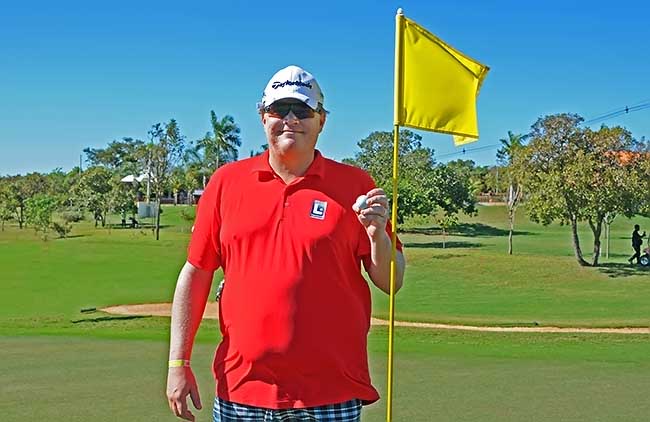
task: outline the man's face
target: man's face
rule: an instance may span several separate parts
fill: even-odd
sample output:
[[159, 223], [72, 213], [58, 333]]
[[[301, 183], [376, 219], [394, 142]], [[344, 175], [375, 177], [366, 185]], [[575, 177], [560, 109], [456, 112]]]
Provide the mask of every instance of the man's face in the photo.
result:
[[284, 156], [296, 156], [313, 154], [318, 136], [325, 124], [325, 112], [314, 113], [304, 102], [293, 99], [277, 100], [269, 109], [262, 114], [262, 121], [271, 153]]

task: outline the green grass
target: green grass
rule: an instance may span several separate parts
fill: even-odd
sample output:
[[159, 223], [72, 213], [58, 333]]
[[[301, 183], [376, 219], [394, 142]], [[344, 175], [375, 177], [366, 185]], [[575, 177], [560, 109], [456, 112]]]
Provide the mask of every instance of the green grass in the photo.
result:
[[[460, 229], [462, 235], [448, 236], [448, 247], [443, 250], [441, 236], [408, 233], [400, 236], [405, 244], [408, 264], [405, 284], [396, 301], [396, 315], [399, 319], [421, 321], [487, 325], [548, 325], [594, 327], [650, 326], [650, 272], [648, 268], [630, 267], [627, 263], [632, 222], [623, 218], [618, 218], [612, 228], [610, 257], [600, 268], [587, 268], [578, 266], [573, 255], [568, 227], [559, 225], [541, 226], [528, 221], [522, 213], [518, 216], [517, 234], [514, 239], [515, 255], [507, 256], [507, 226], [504, 207], [480, 207], [479, 217], [467, 218]], [[386, 296], [374, 291], [375, 314], [386, 319], [388, 306]], [[584, 250], [590, 249], [591, 231], [583, 227], [581, 234]], [[633, 220], [647, 227], [650, 220], [640, 218]]]
[[[647, 359], [650, 348], [647, 336], [494, 334], [398, 329], [396, 335], [394, 421], [550, 421], [646, 421], [650, 410], [646, 395], [650, 387], [650, 365]], [[3, 337], [0, 341], [0, 356], [4, 362], [0, 387], [0, 406], [3, 410], [3, 421], [10, 422], [29, 420], [74, 421], [173, 421], [164, 398], [166, 347], [165, 341], [130, 339], [104, 339], [93, 337]], [[214, 344], [205, 339], [196, 345], [193, 360], [205, 410], [199, 413], [198, 421], [208, 421], [214, 387], [210, 372]], [[373, 329], [369, 338], [370, 360], [374, 382], [384, 396], [385, 391], [386, 345], [386, 329]], [[364, 410], [364, 422], [378, 422], [384, 419], [386, 401], [382, 400]]]
[[[33, 420], [66, 421], [174, 421], [163, 397], [169, 318], [126, 318], [98, 313], [81, 313], [80, 309], [127, 303], [164, 302], [171, 299], [177, 273], [183, 263], [191, 224], [180, 218], [181, 207], [165, 207], [160, 242], [153, 240], [150, 229], [95, 229], [89, 221], [74, 226], [71, 238], [42, 242], [32, 231], [10, 226], [0, 236], [0, 361], [2, 422]], [[650, 411], [646, 396], [650, 388], [650, 335], [479, 333], [399, 328], [396, 333], [394, 421], [645, 421]], [[650, 228], [650, 219], [617, 219], [612, 228], [610, 257], [601, 268], [579, 268], [573, 257], [567, 226], [538, 226], [519, 214], [514, 256], [505, 255], [507, 236], [505, 214], [503, 207], [481, 207], [478, 217], [463, 219], [461, 228], [447, 239], [448, 247], [442, 250], [440, 235], [402, 233], [408, 264], [405, 286], [397, 298], [397, 317], [408, 320], [497, 325], [619, 326], [650, 326], [650, 272], [626, 265], [631, 227], [635, 222]], [[205, 321], [199, 331], [193, 359], [206, 408], [210, 408], [214, 385], [208, 368], [219, 336], [216, 321]], [[369, 355], [375, 385], [384, 393], [386, 365], [386, 327], [372, 328], [369, 338]], [[363, 422], [384, 421], [385, 401], [366, 408]], [[374, 314], [384, 318], [387, 313], [387, 297], [374, 289]], [[580, 227], [584, 252], [591, 250], [589, 230]], [[202, 411], [198, 421], [209, 421], [209, 410]]]

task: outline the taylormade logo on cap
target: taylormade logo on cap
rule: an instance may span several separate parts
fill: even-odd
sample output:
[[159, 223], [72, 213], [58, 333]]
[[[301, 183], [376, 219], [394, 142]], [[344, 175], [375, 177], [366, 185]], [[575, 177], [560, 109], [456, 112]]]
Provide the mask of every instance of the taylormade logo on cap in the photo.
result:
[[319, 104], [324, 105], [324, 97], [320, 88], [316, 80], [312, 74], [297, 66], [291, 65], [277, 72], [270, 80], [264, 90], [260, 106], [265, 107], [279, 100], [289, 98], [296, 99], [304, 102], [313, 109], [317, 109]]
[[274, 89], [281, 88], [287, 85], [291, 85], [302, 86], [306, 87], [310, 89], [312, 88], [312, 85], [308, 83], [305, 83], [301, 81], [288, 81], [288, 80], [284, 82], [273, 82], [272, 84], [272, 88]]

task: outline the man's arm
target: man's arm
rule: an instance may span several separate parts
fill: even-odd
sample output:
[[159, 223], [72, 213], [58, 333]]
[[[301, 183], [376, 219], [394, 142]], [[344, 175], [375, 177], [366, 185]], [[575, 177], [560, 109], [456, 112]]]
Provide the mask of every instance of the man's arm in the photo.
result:
[[[179, 275], [173, 299], [171, 320], [169, 360], [190, 360], [195, 336], [203, 316], [210, 290], [214, 272], [202, 270], [186, 262]], [[189, 410], [187, 403], [187, 397], [189, 394], [195, 407], [201, 409], [200, 397], [194, 374], [189, 366], [179, 366], [168, 369], [167, 388], [167, 397], [170, 408], [175, 415], [185, 420], [194, 421], [194, 416]]]
[[[383, 190], [376, 188], [368, 192], [366, 203], [368, 207], [360, 210], [356, 204], [353, 207], [354, 211], [358, 213], [358, 219], [365, 228], [370, 240], [371, 251], [369, 260], [363, 263], [373, 283], [384, 292], [390, 294], [390, 273], [391, 251], [392, 246], [390, 237], [386, 231], [386, 227], [388, 219], [388, 200]], [[405, 260], [403, 255], [400, 251], [396, 251], [396, 266], [395, 289], [396, 293], [402, 287], [405, 267]]]
[[[373, 283], [380, 289], [390, 295], [390, 281], [391, 243], [391, 239], [384, 230], [384, 236], [379, 236], [379, 239], [371, 239], [370, 243], [371, 247], [370, 264], [366, 269]], [[402, 287], [405, 267], [405, 260], [401, 251], [397, 250], [396, 255], [395, 294]]]

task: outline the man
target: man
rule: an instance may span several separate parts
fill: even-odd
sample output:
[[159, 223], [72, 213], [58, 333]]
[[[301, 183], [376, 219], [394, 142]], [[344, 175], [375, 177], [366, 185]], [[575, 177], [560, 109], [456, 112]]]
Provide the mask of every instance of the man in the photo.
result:
[[629, 263], [632, 264], [634, 259], [636, 259], [638, 265], [640, 263], [641, 247], [643, 243], [642, 238], [646, 236], [645, 230], [641, 236], [639, 233], [640, 227], [638, 224], [634, 226], [634, 230], [632, 233], [632, 246], [635, 252], [633, 256], [628, 259]]
[[[196, 408], [201, 408], [199, 393], [189, 362], [193, 343], [209, 293], [214, 271], [221, 266], [226, 280], [220, 300], [219, 318], [222, 340], [215, 355], [213, 370], [217, 385], [213, 413], [215, 422], [254, 421], [321, 421], [360, 422], [361, 406], [378, 400], [378, 393], [370, 383], [366, 347], [371, 308], [369, 288], [359, 269], [362, 263], [374, 285], [389, 293], [391, 244], [387, 197], [363, 170], [324, 158], [315, 147], [326, 120], [323, 94], [313, 75], [296, 66], [289, 66], [275, 74], [266, 86], [259, 109], [269, 148], [263, 155], [223, 166], [214, 173], [200, 201], [187, 259], [178, 279], [172, 309], [167, 397], [173, 413], [186, 420], [195, 420], [186, 403], [188, 394]], [[405, 264], [399, 241], [396, 265], [396, 289], [401, 288]], [[360, 194], [367, 195], [366, 205], [353, 205]]]

